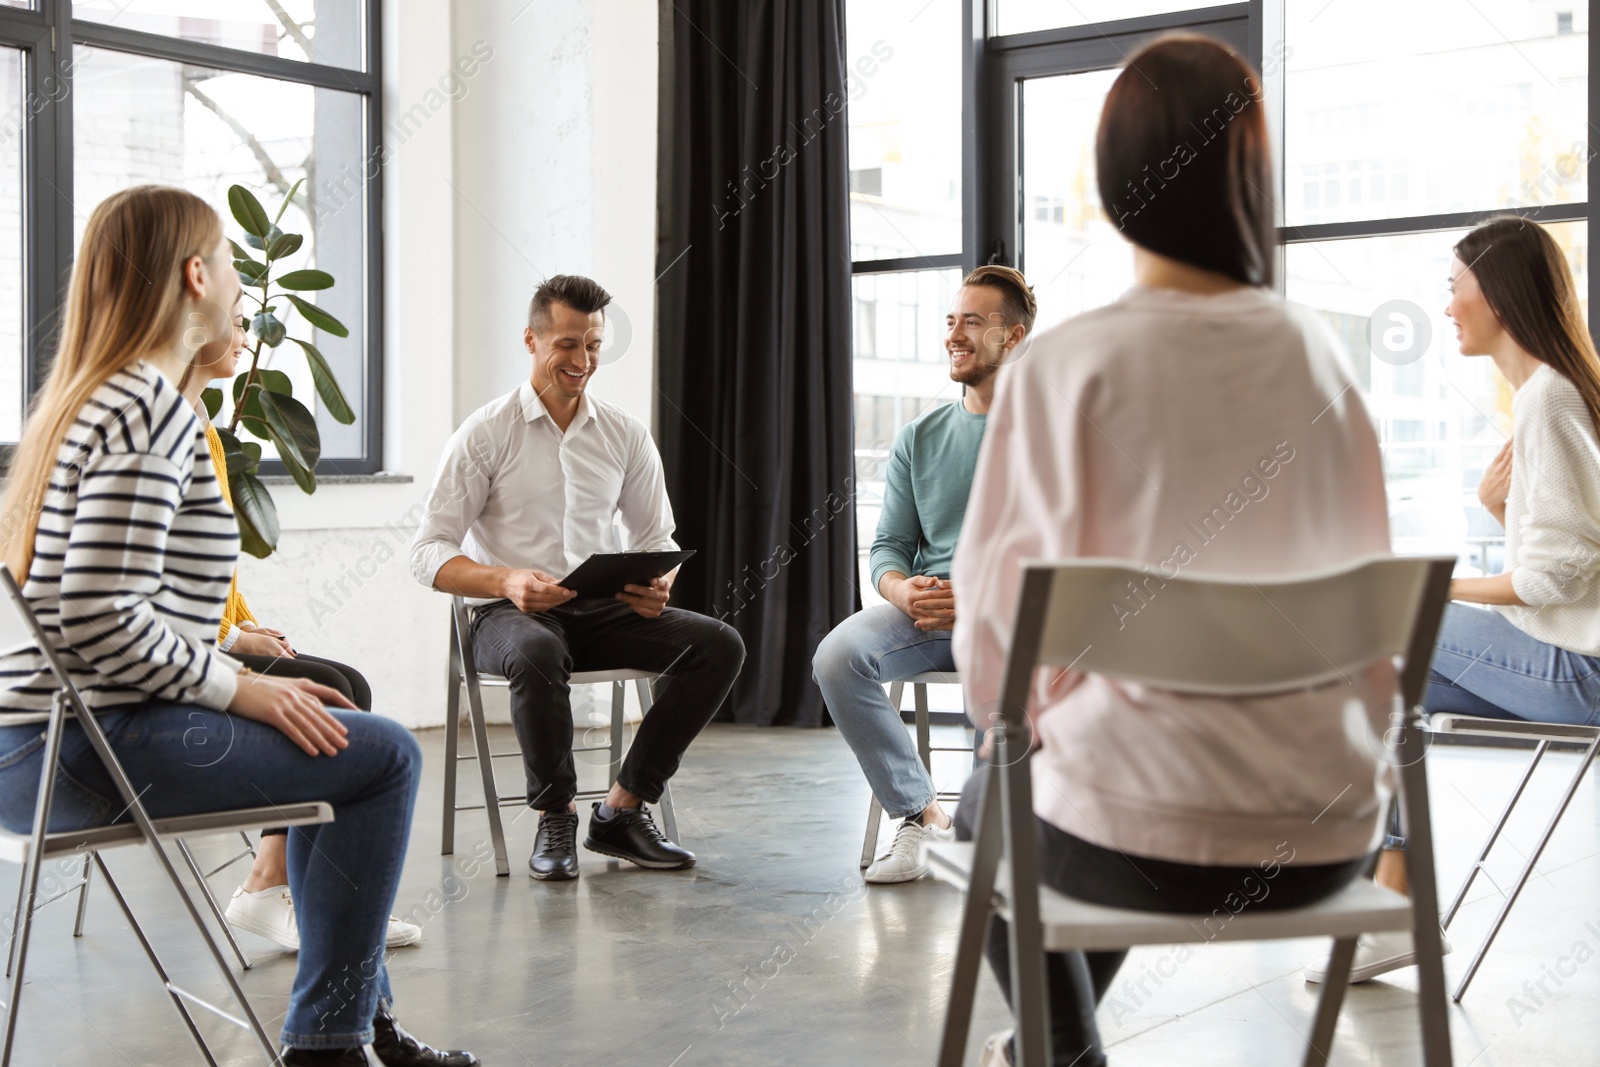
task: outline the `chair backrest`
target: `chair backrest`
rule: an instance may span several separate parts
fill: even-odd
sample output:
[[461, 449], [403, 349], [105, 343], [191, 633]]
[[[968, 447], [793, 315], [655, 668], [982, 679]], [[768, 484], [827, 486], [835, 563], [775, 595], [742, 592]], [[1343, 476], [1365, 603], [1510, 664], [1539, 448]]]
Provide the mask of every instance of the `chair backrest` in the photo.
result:
[[1384, 657], [1404, 656], [1401, 693], [1409, 707], [1419, 701], [1455, 559], [1371, 557], [1325, 572], [1268, 578], [1177, 575], [1168, 579], [1146, 565], [1121, 560], [1025, 561], [1004, 704], [1008, 716], [1021, 713], [1033, 666], [1057, 666], [1186, 693], [1242, 696], [1291, 690], [1337, 681]]

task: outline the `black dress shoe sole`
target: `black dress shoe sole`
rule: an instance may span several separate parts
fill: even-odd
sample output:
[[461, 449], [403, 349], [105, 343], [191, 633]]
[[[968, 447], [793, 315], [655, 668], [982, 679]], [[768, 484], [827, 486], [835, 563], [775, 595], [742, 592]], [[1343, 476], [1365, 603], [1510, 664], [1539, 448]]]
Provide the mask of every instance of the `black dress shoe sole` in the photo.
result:
[[553, 871], [545, 873], [539, 873], [530, 867], [529, 874], [534, 879], [542, 881], [568, 881], [577, 880], [579, 876], [578, 871]]
[[591, 837], [586, 837], [584, 847], [588, 850], [604, 856], [629, 862], [644, 868], [666, 870], [686, 869], [694, 867], [697, 860], [692, 857], [686, 861], [656, 861], [643, 859], [612, 848], [597, 841]]

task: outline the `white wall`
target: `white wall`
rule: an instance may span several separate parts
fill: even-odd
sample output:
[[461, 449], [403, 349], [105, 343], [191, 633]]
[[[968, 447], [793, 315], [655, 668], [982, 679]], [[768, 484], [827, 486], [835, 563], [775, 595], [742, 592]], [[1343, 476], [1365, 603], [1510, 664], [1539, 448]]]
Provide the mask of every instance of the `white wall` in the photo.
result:
[[378, 709], [411, 726], [441, 725], [444, 717], [447, 627], [446, 600], [413, 581], [405, 546], [443, 445], [463, 415], [516, 386], [530, 371], [520, 339], [528, 300], [541, 277], [558, 272], [589, 273], [610, 290], [632, 327], [633, 343], [617, 362], [603, 366], [592, 389], [650, 423], [654, 390], [653, 327], [657, 26], [654, 0], [385, 0], [385, 105], [390, 123], [422, 104], [428, 116], [391, 138], [391, 155], [383, 173], [386, 235], [385, 468], [416, 479], [404, 485], [327, 485], [308, 498], [291, 486], [273, 487], [284, 529], [278, 553], [266, 561], [241, 560], [241, 586], [258, 618], [287, 631], [300, 649], [349, 662], [368, 675]]

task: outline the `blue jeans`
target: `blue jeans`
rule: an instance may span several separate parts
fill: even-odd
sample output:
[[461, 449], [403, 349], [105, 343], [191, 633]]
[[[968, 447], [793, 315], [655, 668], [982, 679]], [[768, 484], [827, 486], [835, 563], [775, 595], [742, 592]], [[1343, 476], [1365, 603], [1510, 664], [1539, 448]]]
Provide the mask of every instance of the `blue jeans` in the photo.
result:
[[1447, 606], [1436, 645], [1424, 706], [1428, 712], [1447, 712], [1483, 717], [1593, 726], [1600, 718], [1600, 657], [1584, 656], [1538, 640], [1524, 633], [1499, 613], [1453, 603]]
[[[384, 960], [386, 928], [405, 855], [421, 767], [421, 751], [407, 728], [377, 715], [333, 710], [348, 730], [349, 746], [333, 757], [310, 757], [273, 727], [197, 706], [154, 701], [98, 714], [112, 748], [152, 817], [161, 818], [220, 810], [322, 800], [332, 803], [336, 818], [328, 824], [294, 828], [288, 836], [287, 867], [301, 940], [297, 972], [282, 1033], [284, 1045], [309, 1049], [351, 1048], [371, 1042], [377, 1003], [393, 999]], [[49, 830], [67, 830], [128, 820], [125, 804], [78, 722], [68, 722], [63, 736]], [[30, 832], [43, 760], [43, 725], [0, 726], [0, 823], [15, 832]]]
[[858, 760], [874, 794], [888, 815], [897, 819], [919, 814], [935, 801], [936, 789], [897, 710], [891, 706], [882, 684], [929, 671], [954, 671], [949, 631], [927, 632], [917, 629], [910, 617], [892, 605], [882, 604], [859, 612], [839, 624], [820, 644], [814, 656], [813, 673], [833, 719]]

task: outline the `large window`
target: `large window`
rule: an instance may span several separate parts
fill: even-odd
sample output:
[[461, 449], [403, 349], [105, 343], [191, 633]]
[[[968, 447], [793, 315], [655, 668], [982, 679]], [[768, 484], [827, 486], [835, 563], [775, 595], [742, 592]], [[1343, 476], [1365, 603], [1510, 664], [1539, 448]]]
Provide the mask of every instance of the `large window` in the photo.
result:
[[[323, 446], [321, 475], [367, 474], [381, 467], [381, 271], [379, 175], [378, 0], [39, 0], [0, 8], [0, 431], [0, 444], [16, 441], [27, 397], [40, 383], [52, 350], [59, 307], [76, 244], [96, 203], [120, 188], [150, 182], [186, 187], [220, 209], [230, 236], [241, 237], [227, 207], [227, 188], [236, 183], [250, 188], [271, 211], [297, 181], [301, 190], [281, 225], [306, 239], [284, 266], [320, 268], [338, 279], [335, 289], [306, 295], [349, 327], [348, 340], [319, 335], [303, 323], [299, 328], [327, 357], [358, 415], [354, 425], [342, 425], [316, 410]], [[316, 393], [301, 360], [285, 358], [282, 369], [296, 377], [296, 394], [314, 405]]]
[[1586, 311], [1593, 281], [1588, 270], [1589, 45], [1588, 4], [1529, 0], [1425, 0], [1400, 5], [1377, 0], [1342, 0], [1335, 4], [1287, 0], [1281, 118], [1286, 294], [1322, 312], [1339, 335], [1357, 371], [1382, 440], [1395, 546], [1401, 550], [1455, 552], [1495, 569], [1501, 531], [1475, 499], [1485, 466], [1511, 432], [1511, 390], [1487, 359], [1460, 356], [1444, 311], [1453, 245], [1469, 227], [1497, 212], [1516, 211], [1542, 220], [1568, 256]]
[[1182, 28], [1228, 41], [1260, 70], [1281, 165], [1278, 173], [1284, 293], [1320, 312], [1344, 345], [1381, 436], [1396, 546], [1402, 550], [1456, 552], [1496, 567], [1500, 530], [1476, 503], [1476, 488], [1485, 464], [1511, 431], [1510, 389], [1487, 360], [1459, 356], [1443, 312], [1452, 246], [1468, 228], [1498, 212], [1522, 213], [1548, 226], [1569, 259], [1586, 309], [1600, 281], [1589, 269], [1588, 165], [1594, 150], [1589, 4], [1557, 0], [1272, 0], [1219, 4], [1158, 0], [848, 0], [851, 57], [885, 44], [894, 58], [849, 101], [854, 260], [857, 477], [863, 489], [859, 531], [863, 553], [876, 527], [874, 468], [898, 428], [953, 391], [939, 362], [942, 315], [935, 294], [982, 261], [1012, 262], [1026, 273], [1038, 296], [1040, 329], [1113, 300], [1131, 281], [1131, 254], [1097, 199], [1093, 146], [1104, 95], [1127, 55], [1156, 33]]

